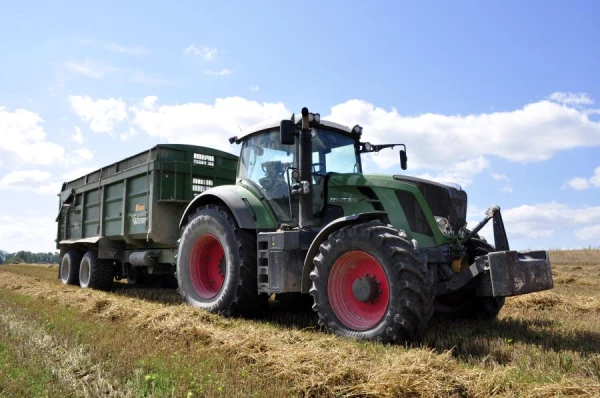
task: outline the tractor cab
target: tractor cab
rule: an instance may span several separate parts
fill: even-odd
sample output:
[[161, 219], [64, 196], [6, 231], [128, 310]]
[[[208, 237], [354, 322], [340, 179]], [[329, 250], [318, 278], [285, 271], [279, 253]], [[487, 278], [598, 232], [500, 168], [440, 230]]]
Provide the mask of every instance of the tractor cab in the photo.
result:
[[[234, 136], [230, 141], [241, 143], [241, 150], [237, 176], [239, 183], [252, 189], [262, 196], [271, 208], [279, 222], [296, 224], [298, 220], [298, 195], [295, 195], [300, 175], [299, 159], [300, 147], [299, 140], [289, 143], [282, 142], [279, 122], [267, 126], [261, 125], [239, 138]], [[361, 149], [360, 136], [344, 126], [324, 121], [317, 123], [313, 122], [310, 131], [311, 146], [310, 157], [310, 190], [312, 198], [312, 216], [320, 219], [325, 203], [325, 185], [328, 177], [334, 174], [362, 173], [360, 153]]]
[[[301, 178], [300, 144], [301, 121], [296, 122], [294, 118], [281, 122], [264, 123], [250, 128], [243, 136], [230, 138], [230, 142], [241, 143], [241, 151], [237, 176], [239, 184], [248, 187], [264, 198], [279, 222], [297, 226], [299, 218], [300, 194], [310, 195], [311, 199], [311, 218], [315, 220], [315, 224], [319, 224], [324, 215], [326, 203], [327, 182], [332, 175], [343, 174], [362, 174], [361, 153], [376, 152], [382, 149], [402, 144], [373, 145], [367, 142], [361, 142], [362, 128], [357, 125], [352, 129], [336, 123], [321, 120], [319, 114], [309, 114], [308, 144], [302, 149], [308, 149], [308, 178]], [[404, 148], [401, 152], [402, 169], [406, 169], [406, 156]]]

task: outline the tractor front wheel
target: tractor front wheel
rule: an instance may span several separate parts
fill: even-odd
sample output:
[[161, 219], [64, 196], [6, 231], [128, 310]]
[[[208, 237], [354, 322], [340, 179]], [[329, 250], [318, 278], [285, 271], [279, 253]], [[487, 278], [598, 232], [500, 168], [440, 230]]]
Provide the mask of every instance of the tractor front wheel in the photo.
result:
[[372, 221], [344, 227], [333, 233], [320, 247], [320, 252], [314, 259], [315, 267], [311, 274], [312, 286], [310, 293], [314, 299], [313, 309], [318, 313], [320, 324], [336, 334], [357, 339], [372, 339], [384, 342], [397, 342], [411, 340], [419, 337], [426, 327], [433, 311], [434, 287], [434, 274], [427, 264], [425, 256], [419, 254], [410, 242], [400, 236], [397, 230], [378, 221]]

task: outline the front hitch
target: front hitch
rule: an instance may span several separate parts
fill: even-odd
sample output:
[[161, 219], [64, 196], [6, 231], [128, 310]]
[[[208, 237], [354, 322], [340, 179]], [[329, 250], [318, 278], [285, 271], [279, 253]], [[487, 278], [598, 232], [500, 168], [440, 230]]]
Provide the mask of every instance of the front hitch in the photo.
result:
[[488, 223], [490, 219], [493, 219], [493, 224], [495, 247], [496, 251], [506, 251], [510, 250], [505, 228], [502, 218], [500, 208], [497, 204], [487, 209], [485, 218], [471, 231], [467, 235], [463, 240], [463, 244], [467, 242], [474, 236]]

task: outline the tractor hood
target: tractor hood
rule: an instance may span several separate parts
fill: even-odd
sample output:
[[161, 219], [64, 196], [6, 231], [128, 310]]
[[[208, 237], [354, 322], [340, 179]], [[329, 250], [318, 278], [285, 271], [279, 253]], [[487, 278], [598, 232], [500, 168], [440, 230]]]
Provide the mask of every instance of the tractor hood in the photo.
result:
[[467, 194], [458, 186], [452, 186], [414, 177], [399, 175], [338, 174], [330, 177], [329, 186], [353, 186], [359, 188], [374, 188], [394, 190], [398, 199], [401, 203], [408, 218], [415, 212], [410, 209], [411, 205], [404, 205], [409, 202], [411, 197], [404, 192], [411, 191], [423, 196], [433, 215], [447, 218], [456, 232], [466, 224], [467, 202]]

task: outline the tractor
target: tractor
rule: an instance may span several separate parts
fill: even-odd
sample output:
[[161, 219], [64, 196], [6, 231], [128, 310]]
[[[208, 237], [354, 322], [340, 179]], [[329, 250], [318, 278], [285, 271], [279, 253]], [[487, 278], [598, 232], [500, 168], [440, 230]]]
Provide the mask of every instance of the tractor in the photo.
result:
[[[294, 301], [310, 297], [320, 325], [329, 331], [345, 337], [390, 342], [409, 341], [420, 337], [434, 312], [447, 316], [490, 320], [496, 317], [504, 304], [504, 298], [553, 288], [550, 260], [546, 251], [519, 252], [510, 250], [499, 206], [491, 206], [479, 224], [467, 230], [467, 194], [461, 188], [404, 175], [363, 175], [361, 155], [399, 147], [400, 168], [407, 169], [406, 145], [400, 144], [377, 145], [362, 141], [362, 126], [350, 128], [325, 120], [303, 108], [299, 120], [291, 119], [260, 124], [228, 140], [241, 146], [235, 185], [220, 185], [204, 191], [189, 203], [179, 223], [181, 234], [177, 249], [176, 276], [180, 295], [193, 306], [229, 316], [250, 314], [260, 310], [271, 295]], [[491, 219], [493, 223], [494, 246], [477, 234]]]

